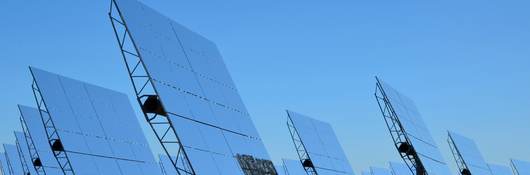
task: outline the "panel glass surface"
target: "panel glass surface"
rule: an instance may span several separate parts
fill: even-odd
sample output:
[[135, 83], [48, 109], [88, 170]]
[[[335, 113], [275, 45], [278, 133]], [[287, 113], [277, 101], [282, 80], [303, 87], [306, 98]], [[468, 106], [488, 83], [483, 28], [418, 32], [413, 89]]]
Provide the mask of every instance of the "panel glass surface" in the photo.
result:
[[413, 175], [411, 171], [407, 165], [402, 163], [392, 162], [390, 162], [389, 165], [390, 170], [392, 171], [394, 175]]
[[161, 166], [163, 172], [167, 175], [173, 175], [177, 174], [177, 172], [172, 164], [171, 160], [165, 155], [159, 155], [159, 159]]
[[475, 142], [471, 139], [461, 135], [453, 132], [449, 132], [449, 136], [452, 140], [456, 149], [457, 149], [465, 163], [468, 167], [470, 172], [475, 175], [492, 175], [487, 164], [479, 150]]
[[511, 160], [512, 166], [512, 167], [515, 171], [516, 175], [526, 175], [530, 174], [530, 162], [521, 160], [517, 160], [513, 159]]
[[386, 95], [390, 102], [393, 109], [411, 142], [426, 170], [429, 175], [446, 175], [450, 174], [449, 169], [443, 158], [437, 145], [433, 139], [428, 128], [425, 124], [414, 103], [414, 102], [394, 89], [389, 85], [381, 81], [380, 82]]
[[300, 161], [298, 160], [283, 159], [282, 161], [285, 168], [286, 174], [289, 175], [305, 175], [306, 173]]
[[32, 166], [32, 162], [31, 157], [29, 151], [29, 147], [26, 141], [24, 133], [20, 132], [15, 132], [16, 144], [18, 148], [17, 148], [19, 152], [19, 156], [23, 165], [23, 169], [26, 175], [27, 173], [31, 174], [37, 174], [34, 167]]
[[290, 111], [287, 111], [289, 119], [293, 123], [296, 130], [301, 139], [304, 146], [315, 168], [320, 169], [316, 171], [321, 175], [321, 171], [332, 171], [341, 174], [353, 174], [351, 167], [341, 146], [330, 124], [305, 116], [301, 114]]
[[[234, 156], [239, 155], [248, 155], [256, 158], [270, 160], [269, 156], [246, 109], [218, 50], [216, 45], [209, 40], [168, 18], [147, 6], [135, 0], [114, 0], [125, 22], [142, 60], [165, 109], [182, 143], [195, 171], [214, 173], [210, 171], [217, 169], [218, 173], [234, 173], [239, 174], [227, 167], [240, 169]], [[227, 165], [213, 169], [210, 163]], [[196, 161], [206, 157], [208, 161]]]
[[507, 166], [500, 165], [494, 164], [488, 164], [489, 167], [493, 175], [513, 175], [512, 170]]
[[13, 175], [22, 174], [24, 174], [24, 171], [22, 166], [20, 157], [18, 153], [17, 148], [15, 145], [8, 144], [4, 144], [3, 146], [6, 154], [6, 158], [8, 163], [8, 165]]
[[2, 174], [3, 175], [10, 175], [10, 173], [9, 166], [7, 161], [5, 152], [0, 152], [0, 170]]
[[42, 164], [45, 172], [48, 174], [62, 174], [62, 171], [59, 166], [57, 162], [49, 145], [42, 120], [39, 113], [38, 109], [26, 106], [19, 105], [19, 110], [21, 115], [23, 119], [23, 125], [25, 125], [27, 129], [29, 134], [29, 138], [26, 138], [32, 140], [35, 147], [36, 147], [37, 153]]
[[370, 167], [371, 175], [392, 175], [391, 171], [385, 168], [374, 167]]
[[30, 69], [52, 120], [75, 173], [80, 174], [161, 174], [158, 163], [156, 163], [128, 99], [125, 94], [58, 75], [35, 68]]

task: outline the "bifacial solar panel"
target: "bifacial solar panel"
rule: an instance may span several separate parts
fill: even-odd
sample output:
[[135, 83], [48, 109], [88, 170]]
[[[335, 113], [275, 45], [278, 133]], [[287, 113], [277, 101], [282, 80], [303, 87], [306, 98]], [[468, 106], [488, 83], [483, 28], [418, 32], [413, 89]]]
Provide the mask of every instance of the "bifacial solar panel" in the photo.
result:
[[475, 142], [471, 139], [461, 135], [453, 132], [449, 132], [449, 137], [451, 146], [456, 149], [457, 154], [467, 167], [471, 174], [478, 175], [491, 175], [490, 170], [487, 164], [479, 150]]
[[[35, 148], [31, 154], [34, 154], [34, 161], [40, 162], [41, 166], [37, 164], [30, 164], [38, 168], [43, 168], [45, 173], [49, 175], [63, 174], [54, 156], [48, 141], [44, 126], [38, 110], [38, 109], [26, 106], [20, 105], [18, 106], [22, 119], [22, 124], [27, 131], [25, 131], [27, 134], [26, 139], [26, 143], [33, 142]], [[44, 115], [48, 114], [43, 113]]]
[[165, 174], [170, 175], [178, 174], [170, 159], [166, 156], [168, 155], [159, 155], [160, 165], [161, 163], [162, 170]]
[[[71, 168], [75, 174], [125, 174], [130, 175], [161, 174], [159, 166], [155, 161], [128, 99], [125, 94], [65, 77], [35, 68], [30, 68], [37, 88], [43, 100], [48, 114], [60, 139], [56, 150], [63, 150], [68, 158]], [[41, 113], [46, 116], [46, 111]]]
[[242, 174], [241, 168], [235, 156], [251, 156], [257, 159], [270, 160], [268, 154], [246, 109], [217, 48], [213, 42], [179, 24], [136, 0], [114, 0], [116, 5], [132, 39], [145, 68], [149, 75], [153, 86], [166, 113], [176, 132], [193, 169], [196, 174]]
[[[282, 161], [285, 168], [285, 171], [287, 175], [302, 175], [307, 174], [302, 166], [301, 162], [298, 160], [283, 159]], [[279, 171], [281, 170], [276, 169]]]
[[3, 145], [6, 155], [7, 162], [12, 175], [24, 174], [24, 171], [22, 166], [21, 161], [16, 145], [6, 144]]
[[411, 171], [407, 165], [402, 163], [392, 162], [390, 162], [389, 165], [390, 170], [392, 171], [393, 175], [413, 175]]
[[513, 175], [512, 170], [507, 166], [500, 165], [494, 164], [488, 164], [489, 167], [493, 175]]
[[0, 152], [0, 170], [2, 174], [3, 175], [11, 175], [9, 168], [9, 167], [6, 157], [6, 153], [4, 152]]
[[399, 119], [400, 123], [408, 137], [422, 164], [426, 171], [430, 175], [446, 175], [450, 174], [449, 168], [441, 154], [439, 149], [432, 137], [429, 130], [425, 124], [413, 101], [400, 93], [384, 82], [378, 80], [378, 81], [391, 104], [392, 108]]
[[37, 174], [34, 167], [32, 166], [33, 164], [30, 155], [29, 151], [29, 147], [26, 141], [24, 133], [20, 132], [15, 132], [16, 142], [16, 144], [20, 159], [21, 159], [21, 163], [23, 168], [24, 174]]
[[374, 167], [370, 167], [370, 169], [371, 175], [392, 175], [391, 171], [385, 168]]
[[529, 175], [530, 173], [530, 162], [525, 161], [521, 160], [512, 159], [511, 162], [512, 168], [515, 175]]
[[310, 159], [318, 174], [322, 174], [327, 171], [338, 174], [354, 174], [347, 158], [330, 124], [325, 122], [320, 121], [292, 111], [287, 111], [289, 121], [291, 121], [301, 140]]

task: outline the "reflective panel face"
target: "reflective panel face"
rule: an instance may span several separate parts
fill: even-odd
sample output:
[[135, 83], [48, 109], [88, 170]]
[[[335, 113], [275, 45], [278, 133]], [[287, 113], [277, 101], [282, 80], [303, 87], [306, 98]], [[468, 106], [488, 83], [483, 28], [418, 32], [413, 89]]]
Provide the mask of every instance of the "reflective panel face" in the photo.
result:
[[39, 113], [38, 109], [30, 107], [19, 105], [19, 109], [21, 116], [23, 119], [23, 124], [27, 130], [28, 135], [26, 138], [27, 143], [32, 141], [36, 149], [37, 155], [43, 166], [44, 170], [47, 174], [61, 174], [63, 173], [58, 164], [55, 158], [48, 142], [47, 137], [43, 123]]
[[[139, 2], [135, 0], [114, 0], [116, 4], [139, 53], [146, 70], [154, 82], [154, 86], [164, 108], [167, 112], [194, 170], [199, 174], [204, 173], [223, 174], [242, 174], [241, 168], [235, 156], [241, 155], [250, 156], [257, 159], [270, 160], [268, 154], [246, 109], [218, 50], [214, 43]], [[224, 165], [213, 168], [216, 165]]]
[[9, 166], [7, 161], [5, 152], [0, 152], [0, 170], [2, 174], [3, 175], [10, 175], [10, 173]]
[[513, 175], [512, 170], [507, 166], [492, 164], [488, 164], [489, 167], [493, 175]]
[[10, 169], [13, 175], [22, 174], [24, 174], [24, 171], [22, 166], [20, 157], [18, 153], [17, 147], [15, 145], [5, 144], [3, 145], [6, 156], [6, 157], [9, 169]]
[[390, 170], [383, 168], [376, 167], [372, 167], [370, 168], [371, 174], [372, 175], [392, 175], [390, 171]]
[[305, 175], [306, 173], [300, 161], [299, 160], [295, 160], [283, 159], [282, 161], [285, 168], [286, 174], [289, 175]]
[[394, 162], [390, 162], [389, 165], [391, 172], [392, 170], [393, 175], [413, 175], [411, 171], [406, 164]]
[[157, 174], [161, 173], [158, 163], [156, 163], [128, 99], [125, 94], [89, 84], [31, 67], [32, 74], [50, 116], [75, 174], [81, 174]]
[[317, 169], [317, 173], [322, 174], [321, 172], [329, 171], [341, 174], [353, 174], [351, 167], [341, 146], [330, 124], [290, 111], [287, 111], [290, 120], [293, 124], [313, 164]]
[[25, 173], [26, 174], [37, 174], [37, 173], [32, 165], [33, 164], [29, 151], [29, 147], [26, 141], [24, 133], [20, 132], [15, 132], [16, 142], [16, 144], [20, 159], [23, 166], [23, 170]]
[[512, 159], [511, 162], [512, 168], [514, 171], [515, 175], [526, 175], [530, 174], [530, 162], [519, 160]]
[[469, 170], [472, 174], [481, 175], [491, 175], [491, 173], [488, 166], [478, 148], [475, 142], [471, 139], [453, 132], [450, 132], [449, 135], [450, 139], [452, 140], [454, 144], [453, 146], [457, 151], [467, 166]]
[[446, 175], [450, 174], [449, 169], [443, 158], [437, 145], [433, 139], [428, 128], [425, 124], [414, 103], [414, 102], [394, 89], [389, 85], [381, 81], [380, 82], [382, 87], [393, 109], [405, 131], [426, 170], [429, 175]]
[[286, 174], [285, 169], [283, 164], [282, 163], [280, 167], [280, 165], [275, 165], [275, 169], [276, 169], [278, 175], [289, 175], [287, 174]]

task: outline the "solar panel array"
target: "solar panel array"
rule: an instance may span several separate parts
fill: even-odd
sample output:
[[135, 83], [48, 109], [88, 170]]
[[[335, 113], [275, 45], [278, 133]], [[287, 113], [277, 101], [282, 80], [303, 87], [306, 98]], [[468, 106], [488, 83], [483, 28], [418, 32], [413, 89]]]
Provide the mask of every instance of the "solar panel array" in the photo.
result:
[[512, 169], [515, 175], [526, 175], [530, 174], [530, 162], [521, 160], [512, 159], [511, 162]]
[[128, 99], [126, 95], [121, 93], [65, 77], [35, 68], [31, 68], [32, 74], [48, 113], [52, 119], [56, 132], [60, 139], [61, 147], [64, 151], [75, 174], [156, 174], [161, 174], [160, 170], [151, 153]]
[[402, 163], [393, 162], [389, 162], [389, 167], [393, 174], [394, 175], [413, 175], [411, 171], [407, 165]]
[[385, 168], [374, 167], [370, 167], [370, 169], [371, 175], [392, 175], [391, 171]]
[[24, 171], [22, 166], [21, 161], [16, 145], [6, 144], [4, 144], [3, 146], [6, 154], [6, 158], [7, 160], [8, 166], [12, 175], [23, 174], [24, 174]]
[[[285, 170], [285, 174], [288, 175], [300, 175], [307, 174], [302, 166], [301, 162], [299, 160], [283, 159], [282, 158], [282, 162]], [[277, 170], [280, 171], [282, 170]]]
[[139, 2], [135, 0], [114, 0], [117, 6], [130, 34], [152, 83], [185, 151], [196, 174], [242, 174], [242, 169], [234, 157], [244, 155], [259, 159], [270, 160], [268, 154], [228, 72], [220, 54], [214, 43]]
[[453, 132], [449, 132], [450, 146], [456, 149], [455, 152], [458, 153], [453, 156], [459, 156], [459, 158], [455, 157], [455, 160], [462, 160], [468, 169], [472, 174], [479, 175], [491, 175], [491, 172], [487, 164], [479, 150], [475, 142], [471, 139], [461, 135]]
[[[22, 119], [22, 124], [24, 129], [27, 130], [27, 134], [26, 139], [27, 143], [33, 142], [34, 146], [33, 150], [28, 148], [29, 152], [34, 155], [30, 157], [32, 162], [37, 161], [41, 164], [34, 168], [42, 168], [44, 173], [49, 174], [61, 174], [63, 173], [59, 166], [49, 145], [45, 129], [41, 118], [38, 109], [26, 106], [20, 105], [18, 106]], [[42, 114], [47, 115], [46, 112]], [[35, 164], [30, 164], [33, 166]]]
[[425, 124], [413, 101], [400, 93], [383, 81], [377, 81], [382, 87], [395, 113], [399, 119], [400, 124], [402, 125], [406, 134], [417, 154], [421, 163], [429, 175], [445, 175], [450, 174], [449, 168], [441, 154], [439, 149], [432, 137], [429, 130]]
[[310, 159], [318, 174], [334, 173], [337, 174], [354, 174], [347, 158], [330, 124], [291, 111], [287, 111], [289, 121], [293, 124], [296, 131], [301, 140]]
[[19, 155], [20, 160], [21, 158], [21, 163], [23, 168], [24, 174], [38, 174], [33, 166], [33, 162], [31, 159], [31, 157], [29, 151], [29, 147], [26, 141], [26, 139], [24, 133], [20, 132], [15, 132], [16, 144]]
[[494, 164], [488, 164], [489, 167], [493, 175], [513, 175], [512, 170], [507, 166], [500, 165]]

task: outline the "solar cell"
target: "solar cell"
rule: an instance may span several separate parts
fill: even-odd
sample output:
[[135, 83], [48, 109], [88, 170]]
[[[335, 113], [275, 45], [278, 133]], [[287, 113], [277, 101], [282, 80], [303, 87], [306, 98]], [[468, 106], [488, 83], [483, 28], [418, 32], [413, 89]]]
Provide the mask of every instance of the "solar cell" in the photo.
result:
[[[59, 162], [64, 161], [61, 165], [68, 165], [61, 168], [69, 174], [152, 174], [161, 174], [160, 169], [153, 156], [126, 95], [118, 92], [65, 77], [35, 68], [30, 68], [34, 81], [34, 90], [44, 123], [51, 123], [53, 127], [48, 127], [47, 138], [56, 154], [56, 158]], [[51, 136], [57, 136], [59, 140], [53, 140]], [[53, 133], [48, 129], [53, 129]], [[65, 158], [61, 158], [63, 154]]]
[[17, 148], [15, 145], [8, 144], [4, 144], [3, 146], [6, 154], [6, 158], [7, 160], [8, 166], [12, 175], [24, 174], [24, 171], [21, 162], [21, 160], [18, 153]]
[[[302, 166], [301, 162], [298, 160], [283, 159], [282, 161], [285, 168], [286, 175], [302, 175], [307, 174]], [[279, 171], [281, 170], [276, 169]]]
[[460, 172], [468, 171], [472, 174], [479, 175], [491, 175], [490, 169], [487, 164], [479, 150], [475, 142], [471, 139], [461, 135], [453, 132], [448, 132], [449, 137], [448, 141], [453, 152], [453, 155], [456, 161], [457, 165], [459, 165]]
[[525, 161], [521, 160], [512, 159], [511, 162], [512, 169], [515, 175], [526, 175], [530, 174], [530, 162]]
[[2, 174], [3, 175], [9, 175], [11, 174], [9, 168], [9, 167], [6, 157], [6, 153], [4, 152], [0, 152], [0, 170]]
[[[393, 138], [399, 149], [398, 150], [406, 162], [416, 170], [423, 171], [430, 175], [446, 175], [450, 174], [449, 169], [429, 131], [417, 109], [414, 102], [394, 89], [389, 85], [377, 78], [377, 87], [376, 96], [384, 116]], [[418, 160], [406, 160], [412, 157]]]
[[494, 164], [488, 164], [489, 167], [493, 175], [513, 175], [512, 170], [507, 166], [500, 165]]
[[393, 175], [413, 175], [411, 171], [407, 165], [402, 163], [392, 162], [390, 162], [389, 165], [390, 170], [392, 171]]
[[23, 168], [24, 174], [37, 174], [36, 170], [35, 169], [32, 165], [33, 165], [33, 163], [31, 159], [29, 151], [29, 147], [26, 141], [26, 139], [24, 133], [20, 132], [15, 132], [16, 144], [19, 156], [21, 160], [21, 163]]
[[[184, 165], [178, 168], [183, 174], [192, 171], [197, 174], [205, 173], [220, 174], [240, 174], [251, 171], [260, 171], [250, 167], [267, 167], [266, 172], [274, 168], [266, 150], [253, 123], [216, 46], [213, 42], [179, 24], [136, 0], [114, 0], [110, 15], [115, 31], [119, 32], [122, 27], [126, 27], [125, 33], [117, 35], [135, 90], [146, 116], [155, 114], [166, 116], [162, 119], [167, 121], [169, 130], [174, 142], [163, 141], [167, 138], [158, 138], [170, 156], [176, 158], [171, 162], [178, 167], [177, 161], [183, 161], [190, 166]], [[137, 84], [139, 80], [137, 70], [142, 70], [149, 81]], [[134, 50], [124, 50], [124, 41], [130, 41], [134, 46]], [[139, 62], [130, 62], [131, 57], [137, 57]], [[264, 166], [257, 166], [250, 162], [257, 162]], [[158, 106], [152, 110], [148, 110], [150, 106]], [[154, 89], [148, 94], [145, 89]], [[153, 126], [155, 133], [158, 125]], [[121, 35], [129, 37], [123, 39]], [[118, 13], [120, 16], [111, 16]], [[147, 96], [156, 98], [148, 99]]]
[[63, 174], [54, 156], [48, 141], [44, 126], [39, 113], [38, 109], [26, 106], [20, 105], [18, 107], [22, 118], [21, 122], [26, 136], [26, 142], [31, 145], [29, 149], [31, 161], [36, 163], [30, 164], [38, 170], [43, 170], [41, 171], [47, 174]]
[[[311, 118], [301, 114], [290, 111], [287, 111], [288, 117], [288, 125], [291, 132], [295, 131], [294, 133], [299, 137], [306, 152], [309, 158], [310, 164], [308, 161], [305, 167], [314, 167], [318, 174], [330, 173], [343, 174], [353, 174], [351, 167], [339, 142], [330, 124]], [[304, 162], [308, 160], [305, 158], [299, 157]], [[295, 140], [295, 146], [298, 148], [297, 144]], [[290, 127], [292, 124], [293, 128]]]
[[391, 171], [387, 169], [383, 168], [375, 167], [370, 167], [370, 169], [371, 175], [392, 175]]

